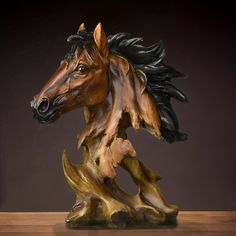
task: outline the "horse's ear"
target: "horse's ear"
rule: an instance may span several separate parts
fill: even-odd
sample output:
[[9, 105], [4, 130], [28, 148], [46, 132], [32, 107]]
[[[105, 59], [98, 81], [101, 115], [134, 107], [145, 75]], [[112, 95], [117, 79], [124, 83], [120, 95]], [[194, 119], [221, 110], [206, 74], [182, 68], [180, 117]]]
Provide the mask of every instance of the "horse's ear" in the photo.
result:
[[86, 30], [85, 25], [83, 22], [79, 27], [78, 31], [77, 32], [77, 33], [81, 31], [82, 31]]
[[100, 22], [96, 27], [93, 33], [93, 37], [96, 44], [101, 54], [106, 57], [107, 55], [108, 57], [108, 43], [106, 35]]

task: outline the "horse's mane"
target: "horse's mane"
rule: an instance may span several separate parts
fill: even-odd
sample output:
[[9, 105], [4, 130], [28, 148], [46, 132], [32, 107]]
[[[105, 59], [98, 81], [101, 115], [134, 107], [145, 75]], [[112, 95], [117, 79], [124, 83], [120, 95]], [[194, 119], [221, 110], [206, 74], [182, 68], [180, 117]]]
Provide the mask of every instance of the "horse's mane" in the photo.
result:
[[[148, 47], [141, 45], [142, 38], [133, 37], [128, 33], [117, 33], [117, 34], [108, 36], [109, 49], [110, 53], [124, 57], [136, 70], [141, 70], [145, 76], [146, 89], [153, 98], [154, 100], [161, 119], [161, 133], [165, 140], [169, 142], [179, 141], [183, 141], [187, 139], [187, 134], [179, 132], [179, 126], [177, 117], [170, 103], [170, 99], [174, 98], [182, 102], [187, 102], [186, 96], [173, 85], [171, 83], [171, 79], [176, 78], [182, 78], [186, 76], [173, 68], [163, 63], [163, 60], [165, 56], [165, 52], [162, 41], [161, 41]], [[66, 41], [73, 43], [71, 50], [65, 57], [69, 58], [74, 55], [77, 47], [85, 47], [90, 50], [92, 49], [93, 38], [92, 37], [91, 32], [83, 31], [75, 35], [71, 35]]]
[[109, 48], [110, 52], [113, 54], [119, 55], [127, 59], [132, 66], [137, 70], [141, 70], [145, 74], [146, 80], [146, 87], [148, 91], [152, 96], [155, 102], [161, 118], [161, 132], [166, 141], [171, 142], [178, 141], [182, 141], [187, 139], [187, 135], [183, 133], [179, 132], [179, 127], [178, 120], [170, 102], [170, 98], [174, 98], [182, 102], [187, 102], [186, 96], [174, 86], [170, 83], [172, 78], [182, 78], [186, 76], [173, 68], [163, 63], [163, 60], [165, 56], [165, 52], [162, 41], [161, 41], [148, 47], [141, 45], [142, 38], [133, 37], [128, 33], [116, 33], [118, 34], [108, 36]]

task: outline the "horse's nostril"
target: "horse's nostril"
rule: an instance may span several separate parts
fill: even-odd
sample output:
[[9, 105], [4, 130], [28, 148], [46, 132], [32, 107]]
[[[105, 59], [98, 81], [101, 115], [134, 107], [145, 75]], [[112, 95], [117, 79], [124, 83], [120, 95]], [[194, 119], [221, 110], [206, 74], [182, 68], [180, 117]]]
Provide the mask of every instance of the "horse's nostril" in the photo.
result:
[[45, 113], [49, 108], [50, 103], [49, 102], [48, 98], [43, 98], [41, 102], [38, 107], [38, 112], [41, 113]]

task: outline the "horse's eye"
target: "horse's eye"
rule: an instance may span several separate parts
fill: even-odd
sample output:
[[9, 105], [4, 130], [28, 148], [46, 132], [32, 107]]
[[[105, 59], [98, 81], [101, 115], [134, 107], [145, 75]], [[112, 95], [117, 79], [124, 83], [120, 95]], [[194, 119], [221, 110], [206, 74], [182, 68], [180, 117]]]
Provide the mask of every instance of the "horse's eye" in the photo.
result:
[[79, 64], [77, 68], [78, 68], [78, 72], [81, 74], [83, 74], [87, 71], [87, 67], [85, 65], [81, 64]]

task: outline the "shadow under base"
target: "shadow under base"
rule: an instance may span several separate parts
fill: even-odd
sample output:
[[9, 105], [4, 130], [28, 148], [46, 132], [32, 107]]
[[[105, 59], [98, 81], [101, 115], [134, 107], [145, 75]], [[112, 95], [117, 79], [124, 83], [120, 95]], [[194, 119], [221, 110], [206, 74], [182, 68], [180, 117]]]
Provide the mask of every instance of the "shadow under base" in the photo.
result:
[[177, 220], [176, 216], [170, 216], [166, 217], [164, 221], [162, 221], [158, 219], [153, 215], [147, 212], [142, 214], [142, 221], [141, 219], [137, 219], [138, 217], [131, 218], [127, 213], [123, 212], [118, 212], [120, 213], [116, 213], [112, 216], [110, 221], [103, 220], [86, 220], [71, 218], [71, 212], [66, 219], [66, 224], [68, 228], [75, 229], [89, 229], [93, 230], [100, 229], [142, 229], [149, 228], [147, 229], [154, 228], [175, 228], [177, 225]]

